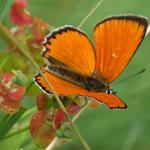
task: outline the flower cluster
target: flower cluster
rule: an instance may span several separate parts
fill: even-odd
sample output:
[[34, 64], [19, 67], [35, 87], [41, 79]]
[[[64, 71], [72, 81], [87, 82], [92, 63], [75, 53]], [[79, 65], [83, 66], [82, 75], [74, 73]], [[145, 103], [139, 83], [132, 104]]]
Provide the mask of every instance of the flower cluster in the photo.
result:
[[[49, 145], [49, 144], [56, 136], [63, 140], [66, 139], [66, 141], [71, 139], [72, 137], [72, 133], [68, 125], [68, 121], [63, 111], [61, 110], [56, 102], [55, 98], [53, 97], [50, 99], [44, 94], [43, 93], [39, 95], [37, 99], [37, 104], [38, 112], [35, 113], [30, 122], [30, 131], [31, 135], [36, 143], [42, 147], [44, 148]], [[86, 101], [83, 99], [81, 99], [77, 96], [71, 97], [73, 98], [63, 97], [61, 95], [61, 99], [66, 109], [71, 116], [73, 116], [77, 113], [78, 113], [81, 108], [85, 105], [86, 105]]]
[[[40, 61], [41, 58], [39, 54], [42, 48], [42, 43], [48, 31], [49, 32], [50, 32], [48, 23], [44, 21], [40, 18], [29, 15], [31, 14], [25, 9], [27, 8], [27, 4], [26, 0], [15, 0], [15, 1], [11, 8], [10, 13], [10, 18], [11, 22], [16, 26], [9, 31], [14, 35], [15, 39], [16, 38], [23, 42], [24, 46], [25, 46], [29, 49], [32, 54], [34, 54], [35, 58]], [[21, 53], [19, 49], [16, 49], [10, 42], [8, 50], [12, 50], [18, 53]]]
[[[19, 109], [20, 107], [20, 102], [25, 93], [26, 90], [24, 86], [25, 86], [25, 78], [21, 72], [16, 71], [16, 74], [12, 74], [11, 72], [7, 72], [3, 73], [1, 69], [0, 72], [0, 110], [4, 112], [9, 113], [13, 112]], [[20, 76], [21, 74], [22, 78], [18, 77], [18, 75]]]
[[[30, 121], [29, 129], [32, 137], [35, 142], [40, 146], [44, 148], [47, 147], [54, 138], [57, 137], [62, 140], [62, 139], [68, 141], [72, 138], [72, 133], [68, 121], [64, 112], [60, 109], [58, 103], [57, 105], [56, 100], [52, 95], [51, 98], [42, 93], [36, 99], [37, 112], [33, 116]], [[14, 0], [13, 4], [10, 11], [10, 18], [11, 22], [15, 25], [12, 29], [8, 29], [18, 41], [22, 42], [23, 46], [29, 50], [34, 55], [34, 59], [41, 62], [41, 58], [39, 54], [42, 49], [42, 43], [47, 33], [50, 32], [48, 23], [37, 17], [32, 16], [26, 9], [27, 7], [27, 0]], [[26, 77], [19, 71], [7, 72], [3, 73], [0, 69], [0, 111], [6, 112], [8, 113], [16, 111], [21, 107], [21, 101], [24, 95], [26, 90], [25, 86], [27, 81]], [[85, 99], [78, 96], [59, 96], [68, 113], [72, 118], [87, 104]], [[19, 62], [25, 62], [22, 66], [22, 70], [26, 71], [26, 74], [30, 74], [29, 65], [30, 64], [23, 60], [25, 59], [22, 54], [20, 50], [10, 43], [8, 43], [8, 50], [17, 53], [20, 57], [17, 58], [17, 64], [20, 58]], [[93, 104], [92, 107], [94, 107], [98, 104]]]

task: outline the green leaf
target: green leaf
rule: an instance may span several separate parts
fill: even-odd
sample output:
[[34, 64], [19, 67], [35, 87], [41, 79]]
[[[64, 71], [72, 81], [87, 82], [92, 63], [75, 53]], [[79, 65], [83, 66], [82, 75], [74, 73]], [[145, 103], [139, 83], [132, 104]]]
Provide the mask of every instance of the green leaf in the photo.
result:
[[26, 110], [27, 109], [21, 108], [18, 112], [12, 115], [11, 115], [4, 121], [0, 127], [0, 139], [4, 139], [3, 138], [13, 126], [20, 118]]
[[8, 119], [9, 115], [3, 112], [0, 112], [0, 125], [2, 125], [5, 121], [6, 120]]
[[15, 0], [1, 0], [0, 3], [0, 23], [1, 23], [4, 17], [6, 12], [9, 12], [10, 8], [14, 1]]
[[5, 57], [2, 61], [1, 63], [0, 61], [0, 68], [4, 68], [3, 67], [6, 63], [8, 61], [8, 57]]

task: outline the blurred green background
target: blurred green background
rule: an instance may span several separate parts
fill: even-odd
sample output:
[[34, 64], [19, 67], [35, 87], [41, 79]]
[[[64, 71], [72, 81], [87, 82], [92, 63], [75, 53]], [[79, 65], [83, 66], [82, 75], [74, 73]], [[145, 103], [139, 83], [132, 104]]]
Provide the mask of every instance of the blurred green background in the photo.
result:
[[[133, 74], [146, 67], [146, 72], [134, 78], [121, 83], [117, 85], [114, 84], [113, 88], [116, 90], [118, 95], [128, 104], [128, 108], [125, 110], [109, 110], [105, 105], [101, 105], [95, 109], [88, 109], [80, 116], [76, 122], [76, 124], [84, 138], [93, 150], [150, 150], [150, 78], [150, 34], [144, 40], [141, 45], [138, 51], [130, 62], [127, 67], [121, 75], [118, 80], [120, 80]], [[67, 24], [69, 25], [78, 26], [81, 21], [96, 4], [99, 0], [28, 0], [28, 10], [33, 16], [37, 16], [48, 22], [51, 26], [56, 27], [62, 26]], [[141, 15], [150, 18], [150, 1], [146, 0], [104, 0], [104, 2], [86, 22], [82, 28], [90, 37], [92, 39], [94, 25], [100, 21], [101, 19], [111, 15], [130, 14]], [[30, 137], [30, 135], [27, 131], [18, 135], [0, 142], [1, 149], [14, 150], [18, 150], [22, 148], [24, 150], [37, 150], [39, 149], [33, 142]], [[57, 149], [66, 150], [70, 150], [75, 149], [82, 150], [83, 148], [78, 139], [74, 138], [73, 141]], [[5, 21], [9, 21], [9, 13], [6, 13]], [[6, 45], [0, 40], [1, 44], [0, 49]]]

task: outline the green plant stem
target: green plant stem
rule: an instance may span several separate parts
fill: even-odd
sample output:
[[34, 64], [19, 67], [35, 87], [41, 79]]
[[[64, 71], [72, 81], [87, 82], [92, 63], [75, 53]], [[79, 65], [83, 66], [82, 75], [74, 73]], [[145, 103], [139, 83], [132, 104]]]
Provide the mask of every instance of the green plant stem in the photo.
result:
[[14, 0], [0, 0], [0, 24], [5, 16], [5, 14], [10, 8], [13, 3]]
[[9, 0], [1, 0], [0, 5], [0, 23], [2, 21], [3, 15], [3, 13], [6, 11], [4, 11], [7, 5], [8, 1]]
[[0, 64], [0, 69], [2, 69], [4, 65], [5, 65], [8, 60], [8, 57], [6, 57]]
[[36, 112], [37, 111], [37, 107], [35, 107], [37, 106], [33, 107], [26, 111], [23, 115], [21, 119], [22, 119]]
[[90, 148], [86, 142], [82, 137], [80, 134], [80, 133], [76, 127], [72, 122], [71, 118], [65, 108], [58, 96], [56, 92], [53, 87], [44, 74], [40, 69], [40, 68], [33, 58], [30, 54], [28, 50], [22, 45], [21, 46], [20, 41], [16, 40], [11, 33], [7, 31], [6, 27], [4, 25], [0, 24], [0, 34], [8, 40], [14, 45], [21, 50], [22, 53], [26, 56], [39, 72], [41, 76], [42, 76], [44, 80], [47, 84], [50, 90], [51, 90], [57, 101], [57, 102], [62, 110], [65, 114], [69, 122], [71, 128], [78, 137], [80, 141], [83, 145], [86, 150], [90, 150]]
[[26, 91], [26, 95], [28, 93], [34, 83], [32, 80], [28, 85], [26, 89], [27, 89]]
[[16, 122], [18, 120], [19, 120], [22, 115], [26, 110], [27, 109], [21, 108], [17, 113], [10, 115], [9, 116], [1, 126], [0, 124], [0, 139], [3, 139], [6, 134], [7, 132], [8, 134], [8, 132], [13, 126]]
[[[3, 138], [2, 140], [4, 140], [16, 135], [21, 133], [27, 130], [28, 129], [30, 128], [27, 126], [23, 128], [18, 131], [17, 131], [13, 133], [11, 133]], [[75, 121], [85, 109], [89, 106], [90, 102], [89, 100], [87, 104], [86, 105], [86, 106], [83, 107], [72, 119], [73, 122], [75, 122]], [[35, 107], [31, 109], [25, 112], [27, 113], [23, 115], [25, 116], [22, 117], [24, 117], [30, 114], [31, 112], [32, 114], [35, 110]], [[52, 146], [56, 144], [54, 143], [57, 143], [58, 138], [57, 137], [52, 141], [54, 142], [50, 144], [52, 144]], [[4, 119], [7, 119], [9, 115], [8, 116]]]
[[[0, 140], [4, 140], [10, 137], [15, 136], [15, 135], [25, 131], [30, 127], [27, 126], [23, 128], [18, 131], [17, 131], [13, 133], [11, 133], [6, 136], [5, 136], [1, 139]], [[25, 114], [22, 114], [22, 118], [20, 119], [22, 119], [32, 113], [35, 112], [36, 108], [34, 107], [30, 109], [23, 113]], [[9, 120], [10, 116], [11, 115], [7, 115], [7, 116], [5, 120], [6, 122], [6, 119]], [[8, 117], [9, 117], [9, 118], [8, 119]], [[3, 118], [3, 120], [4, 120], [4, 119]], [[2, 125], [2, 124], [1, 123], [1, 125]]]
[[16, 135], [21, 133], [29, 129], [28, 125], [27, 127], [25, 127], [21, 129], [20, 130], [10, 134], [4, 137], [2, 140], [4, 140]]
[[73, 123], [74, 122], [75, 122], [77, 118], [81, 115], [81, 113], [85, 111], [86, 108], [90, 105], [91, 101], [92, 100], [88, 100], [87, 104], [72, 118]]
[[[56, 136], [50, 144], [49, 144], [45, 150], [53, 150], [54, 149], [56, 144], [57, 144], [58, 141], [59, 143], [59, 140], [62, 140], [57, 137]], [[84, 106], [74, 117], [73, 115], [72, 121], [75, 122], [76, 120], [86, 108], [90, 105], [91, 101], [88, 101], [86, 105], [87, 106]]]
[[82, 20], [78, 26], [78, 28], [81, 28], [87, 20], [95, 11], [103, 2], [105, 0], [99, 0], [97, 4], [96, 2], [96, 6], [95, 4], [94, 8], [92, 8], [92, 9]]
[[[18, 131], [17, 131], [13, 133], [11, 133], [3, 138], [2, 140], [4, 140], [16, 135], [21, 133], [27, 130], [28, 129], [30, 128], [27, 126], [23, 128]], [[72, 119], [73, 122], [75, 122], [75, 121], [85, 109], [89, 106], [90, 102], [89, 100], [85, 107], [82, 108]], [[34, 112], [35, 111], [35, 107], [27, 111], [26, 112], [25, 116], [29, 115], [29, 114]], [[9, 115], [6, 115], [8, 116], [4, 119], [6, 120], [7, 119]], [[57, 139], [56, 137], [55, 140]]]
[[5, 115], [1, 121], [0, 122], [0, 126], [8, 119], [10, 115], [9, 114], [5, 114]]

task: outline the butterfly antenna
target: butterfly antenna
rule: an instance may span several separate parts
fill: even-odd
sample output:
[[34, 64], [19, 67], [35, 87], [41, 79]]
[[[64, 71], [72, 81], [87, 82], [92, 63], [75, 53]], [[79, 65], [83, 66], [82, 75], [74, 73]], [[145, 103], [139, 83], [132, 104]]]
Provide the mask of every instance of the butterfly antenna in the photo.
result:
[[115, 83], [116, 84], [114, 85], [119, 84], [123, 82], [136, 76], [140, 74], [141, 74], [147, 70], [145, 68], [136, 73], [121, 80]]

